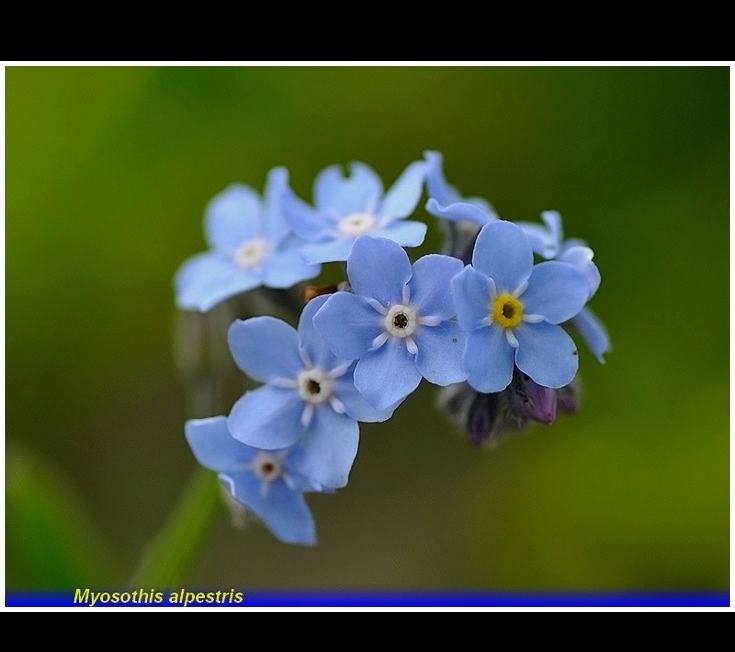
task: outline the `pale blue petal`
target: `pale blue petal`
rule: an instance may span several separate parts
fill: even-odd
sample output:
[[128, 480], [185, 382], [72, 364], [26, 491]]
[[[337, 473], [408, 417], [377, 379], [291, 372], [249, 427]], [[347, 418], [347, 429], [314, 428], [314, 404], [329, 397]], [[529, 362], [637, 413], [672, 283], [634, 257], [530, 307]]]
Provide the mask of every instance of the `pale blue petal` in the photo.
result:
[[600, 363], [604, 363], [604, 354], [612, 349], [606, 329], [596, 316], [589, 308], [585, 307], [581, 312], [572, 319], [572, 323], [583, 338], [586, 344], [596, 357]]
[[266, 450], [282, 449], [296, 444], [302, 434], [301, 418], [305, 404], [300, 398], [296, 390], [279, 388], [266, 385], [255, 390], [248, 392], [235, 403], [228, 418], [228, 427], [233, 437], [247, 445]]
[[574, 246], [570, 247], [565, 247], [563, 252], [556, 260], [567, 263], [572, 265], [580, 272], [587, 282], [589, 289], [589, 294], [588, 299], [592, 297], [596, 292], [600, 285], [601, 277], [599, 270], [592, 261], [594, 255], [593, 250], [586, 246]]
[[324, 305], [331, 295], [321, 295], [310, 300], [303, 309], [299, 318], [298, 331], [301, 350], [305, 352], [308, 358], [313, 365], [328, 371], [337, 366], [338, 362], [335, 356], [329, 349], [324, 339], [318, 332], [313, 322], [316, 312]]
[[385, 195], [376, 213], [380, 218], [404, 218], [414, 211], [421, 195], [426, 174], [426, 162], [418, 161], [409, 165]]
[[[435, 200], [435, 203], [444, 206], [462, 201], [462, 197], [456, 188], [447, 182], [443, 170], [443, 157], [439, 152], [433, 151], [427, 151], [423, 154], [428, 165], [426, 182], [429, 196]], [[435, 215], [427, 206], [427, 211]]]
[[522, 222], [516, 222], [516, 225], [522, 229], [528, 238], [532, 248], [535, 253], [547, 259], [553, 259], [556, 255], [558, 247], [547, 228], [538, 224]]
[[356, 363], [353, 363], [352, 368], [342, 376], [336, 379], [334, 392], [337, 398], [344, 404], [346, 414], [355, 419], [362, 422], [383, 422], [391, 417], [398, 404], [393, 405], [383, 410], [378, 410], [369, 404], [365, 397], [360, 394], [354, 384], [354, 371]]
[[325, 230], [333, 228], [333, 224], [325, 216], [296, 196], [291, 189], [287, 189], [280, 198], [283, 214], [288, 223], [295, 233], [306, 242], [312, 242], [319, 240]]
[[409, 220], [395, 220], [383, 228], [375, 232], [373, 235], [388, 239], [404, 247], [412, 247], [419, 246], [424, 240], [427, 230], [426, 224], [417, 221]]
[[483, 393], [493, 393], [502, 391], [511, 383], [514, 365], [514, 350], [507, 341], [504, 330], [495, 326], [491, 326], [468, 333], [463, 362], [467, 375], [468, 383], [476, 390]]
[[403, 289], [411, 277], [412, 273], [411, 263], [404, 249], [394, 242], [383, 238], [375, 238], [368, 236], [362, 236], [355, 241], [352, 251], [347, 261], [347, 274], [352, 290], [358, 295], [377, 300], [386, 308], [402, 301]]
[[576, 268], [571, 265], [554, 261], [547, 261], [534, 266], [529, 280], [527, 289], [519, 296], [526, 314], [540, 315], [553, 324], [558, 324], [571, 318], [581, 310], [587, 300], [589, 288], [585, 280]]
[[278, 245], [289, 232], [290, 228], [283, 214], [281, 206], [281, 199], [288, 190], [288, 171], [283, 167], [275, 167], [268, 174], [264, 191], [263, 226], [263, 233], [270, 244], [274, 246]]
[[458, 321], [463, 330], [469, 331], [486, 326], [483, 322], [490, 315], [491, 293], [491, 286], [487, 277], [470, 266], [466, 266], [463, 270], [452, 279], [452, 288]]
[[391, 338], [378, 349], [369, 351], [361, 357], [355, 370], [355, 385], [372, 406], [380, 410], [385, 409], [400, 402], [418, 387], [422, 376], [416, 367], [414, 356], [408, 352], [405, 342], [396, 338]]
[[456, 313], [452, 291], [451, 279], [462, 271], [464, 266], [460, 260], [454, 257], [436, 254], [429, 254], [417, 260], [413, 267], [413, 275], [408, 284], [410, 289], [410, 304], [422, 316], [437, 316], [444, 320], [452, 318]]
[[430, 198], [425, 207], [427, 212], [436, 217], [453, 221], [466, 221], [477, 225], [482, 226], [498, 218], [493, 213], [474, 203], [462, 202], [461, 201], [449, 204], [441, 204], [435, 198]]
[[466, 335], [461, 330], [458, 323], [454, 321], [447, 321], [435, 326], [421, 326], [414, 337], [418, 350], [416, 357], [416, 365], [419, 371], [425, 379], [434, 384], [443, 386], [464, 381], [467, 376], [462, 363]]
[[174, 282], [177, 306], [182, 309], [206, 312], [222, 301], [261, 285], [261, 279], [255, 272], [238, 268], [230, 258], [215, 252], [205, 252], [189, 259], [183, 263], [175, 275]]
[[550, 236], [550, 240], [555, 246], [555, 251], [554, 255], [558, 255], [561, 250], [563, 239], [562, 219], [560, 213], [557, 211], [550, 210], [541, 212], [541, 217], [548, 229]]
[[383, 316], [370, 306], [365, 298], [348, 292], [338, 292], [329, 296], [327, 300], [314, 316], [314, 326], [329, 348], [340, 358], [347, 360], [352, 360], [358, 358], [370, 348], [374, 339], [382, 332]]
[[217, 416], [208, 418], [188, 420], [185, 424], [185, 435], [195, 457], [202, 466], [214, 471], [228, 473], [242, 468], [252, 460], [257, 454], [258, 450], [246, 445], [232, 437], [227, 427], [227, 416]]
[[310, 243], [302, 246], [299, 251], [306, 263], [311, 264], [346, 261], [352, 249], [354, 240], [349, 238], [341, 238], [339, 239], [316, 243]]
[[261, 234], [262, 223], [261, 200], [258, 194], [250, 187], [240, 184], [233, 184], [212, 199], [206, 208], [204, 225], [207, 241], [213, 249], [229, 254], [234, 253], [244, 242]]
[[292, 491], [282, 479], [272, 483], [263, 499], [260, 481], [251, 473], [237, 473], [228, 475], [229, 480], [221, 478], [228, 489], [234, 489], [233, 496], [259, 518], [274, 536], [287, 544], [312, 545], [316, 544], [315, 524], [311, 513], [301, 493]]
[[529, 278], [533, 264], [533, 254], [530, 243], [521, 228], [510, 222], [502, 220], [495, 220], [484, 226], [479, 233], [473, 252], [472, 263], [475, 268], [494, 280], [498, 293], [515, 291], [519, 286]]
[[284, 243], [280, 249], [273, 252], [263, 261], [261, 271], [264, 286], [274, 288], [289, 288], [302, 281], [316, 277], [321, 271], [321, 265], [310, 265], [304, 262], [303, 258], [298, 248], [300, 244], [295, 241]]
[[281, 320], [268, 316], [261, 316], [243, 320], [236, 320], [230, 327], [228, 333], [228, 341], [230, 349], [237, 366], [253, 379], [262, 382], [268, 382], [276, 378], [295, 379], [304, 366], [298, 351], [298, 335], [293, 328]]
[[578, 354], [575, 344], [562, 327], [544, 322], [537, 323], [523, 323], [513, 330], [519, 344], [516, 355], [516, 364], [520, 370], [526, 373], [538, 384], [550, 388], [560, 388], [570, 383], [573, 379], [578, 368]]
[[300, 465], [300, 469], [304, 476], [325, 487], [334, 489], [343, 487], [347, 484], [350, 471], [357, 453], [359, 440], [359, 427], [357, 421], [346, 415], [336, 413], [329, 405], [325, 404], [316, 409], [311, 423], [303, 439], [302, 447], [304, 452]]
[[344, 178], [341, 166], [331, 166], [322, 171], [315, 180], [314, 194], [316, 207], [321, 211], [332, 212], [338, 216], [345, 217], [350, 214], [371, 211], [383, 193], [383, 183], [372, 168], [365, 164], [353, 161], [350, 166], [350, 175]]

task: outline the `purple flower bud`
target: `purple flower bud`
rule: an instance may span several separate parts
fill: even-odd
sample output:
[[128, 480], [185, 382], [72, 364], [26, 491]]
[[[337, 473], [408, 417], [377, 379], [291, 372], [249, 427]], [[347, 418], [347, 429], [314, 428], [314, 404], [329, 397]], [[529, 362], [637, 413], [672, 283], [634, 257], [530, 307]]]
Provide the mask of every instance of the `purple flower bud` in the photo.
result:
[[528, 418], [550, 426], [556, 419], [557, 405], [557, 394], [556, 390], [539, 385], [527, 375], [520, 372], [516, 369], [511, 387], [513, 392], [512, 401], [514, 408], [521, 414]]

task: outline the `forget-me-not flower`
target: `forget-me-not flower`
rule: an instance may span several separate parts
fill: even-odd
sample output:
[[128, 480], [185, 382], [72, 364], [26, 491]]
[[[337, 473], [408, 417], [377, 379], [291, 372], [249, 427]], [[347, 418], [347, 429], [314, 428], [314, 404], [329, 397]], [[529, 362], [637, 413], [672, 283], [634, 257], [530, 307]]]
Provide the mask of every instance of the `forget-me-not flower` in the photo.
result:
[[[593, 260], [594, 253], [582, 240], [574, 239], [564, 240], [560, 213], [556, 211], [545, 211], [540, 215], [546, 226], [532, 223], [517, 223], [529, 237], [534, 252], [546, 259], [569, 263], [577, 268], [587, 282], [589, 288], [588, 301], [593, 297], [600, 285], [601, 277], [598, 269]], [[606, 329], [590, 308], [585, 307], [571, 320], [589, 348], [601, 363], [605, 361], [603, 355], [612, 348]]]
[[404, 219], [414, 211], [422, 193], [427, 164], [420, 160], [409, 165], [390, 189], [384, 193], [382, 181], [373, 169], [364, 163], [355, 162], [350, 165], [350, 175], [344, 178], [341, 166], [329, 166], [317, 176], [314, 186], [314, 207], [300, 200], [292, 191], [283, 197], [284, 214], [295, 232], [308, 243], [300, 249], [307, 263], [320, 263], [346, 260], [356, 239], [363, 235], [378, 236], [389, 239], [403, 246], [418, 246], [424, 241], [426, 224]]
[[490, 393], [503, 391], [512, 380], [514, 365], [541, 386], [559, 389], [572, 381], [578, 368], [578, 353], [572, 340], [559, 324], [572, 318], [583, 308], [588, 296], [588, 285], [577, 269], [570, 264], [553, 261], [533, 265], [533, 253], [529, 240], [521, 228], [507, 221], [496, 220], [483, 227], [478, 236], [472, 256], [472, 263], [456, 276], [452, 281], [459, 325], [468, 333], [463, 359], [470, 385], [479, 392]]
[[338, 292], [332, 295], [314, 317], [315, 326], [330, 348], [340, 357], [358, 360], [354, 378], [356, 387], [376, 408], [383, 409], [406, 398], [418, 385], [422, 376], [432, 383], [446, 385], [464, 380], [466, 375], [461, 366], [464, 336], [456, 321], [450, 281], [463, 267], [461, 261], [453, 257], [433, 254], [422, 257], [412, 266], [406, 253], [397, 243], [381, 238], [362, 237], [357, 240], [347, 261], [347, 274], [352, 292]]
[[297, 446], [282, 450], [262, 450], [246, 445], [232, 437], [227, 426], [227, 418], [222, 416], [190, 420], [185, 423], [185, 434], [196, 459], [205, 467], [218, 473], [220, 479], [234, 498], [262, 521], [275, 536], [283, 542], [304, 545], [314, 545], [316, 541], [314, 520], [302, 494], [315, 489], [298, 469], [298, 461], [301, 451]]
[[457, 189], [446, 181], [443, 170], [443, 157], [439, 152], [427, 150], [424, 154], [427, 165], [427, 174], [426, 183], [429, 196], [426, 207], [427, 212], [436, 217], [456, 222], [469, 222], [479, 226], [483, 226], [497, 217], [489, 203], [484, 199], [477, 197], [464, 198]]
[[250, 377], [265, 384], [241, 397], [233, 407], [228, 420], [229, 430], [235, 438], [251, 446], [268, 450], [282, 449], [301, 443], [304, 452], [299, 468], [304, 475], [321, 487], [338, 488], [346, 484], [358, 448], [359, 434], [358, 420], [369, 422], [383, 421], [391, 416], [395, 405], [383, 411], [374, 409], [356, 389], [353, 381], [354, 363], [334, 355], [315, 330], [312, 320], [315, 313], [327, 300], [326, 295], [313, 298], [304, 308], [299, 321], [298, 332], [281, 320], [268, 316], [263, 316], [234, 322], [229, 330], [228, 340], [235, 362]]
[[175, 275], [176, 304], [181, 308], [206, 312], [223, 300], [262, 285], [271, 288], [288, 288], [299, 282], [317, 276], [321, 269], [319, 265], [306, 264], [298, 252], [301, 241], [293, 235], [281, 212], [280, 196], [288, 186], [288, 174], [284, 168], [274, 168], [268, 175], [263, 199], [251, 188], [241, 184], [232, 184], [209, 203], [205, 213], [205, 234], [211, 250], [195, 256], [184, 262]]

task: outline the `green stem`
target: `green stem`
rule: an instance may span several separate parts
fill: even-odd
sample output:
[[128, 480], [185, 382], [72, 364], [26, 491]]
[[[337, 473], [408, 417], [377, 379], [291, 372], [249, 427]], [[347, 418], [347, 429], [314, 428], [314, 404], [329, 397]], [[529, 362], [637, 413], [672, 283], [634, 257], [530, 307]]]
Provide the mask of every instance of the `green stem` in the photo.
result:
[[220, 486], [215, 473], [198, 467], [191, 477], [177, 505], [162, 528], [146, 549], [130, 583], [132, 588], [154, 588], [159, 589], [170, 588], [179, 583], [201, 547], [217, 508], [221, 503]]

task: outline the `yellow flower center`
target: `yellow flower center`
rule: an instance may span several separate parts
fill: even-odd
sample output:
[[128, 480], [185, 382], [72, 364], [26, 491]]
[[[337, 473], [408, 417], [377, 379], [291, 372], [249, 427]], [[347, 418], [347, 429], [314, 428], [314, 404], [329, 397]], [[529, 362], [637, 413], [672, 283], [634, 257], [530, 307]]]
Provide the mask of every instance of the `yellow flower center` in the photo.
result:
[[491, 317], [494, 322], [503, 328], [514, 328], [521, 322], [523, 315], [523, 306], [519, 300], [510, 294], [506, 293], [500, 295], [493, 301], [491, 309]]

